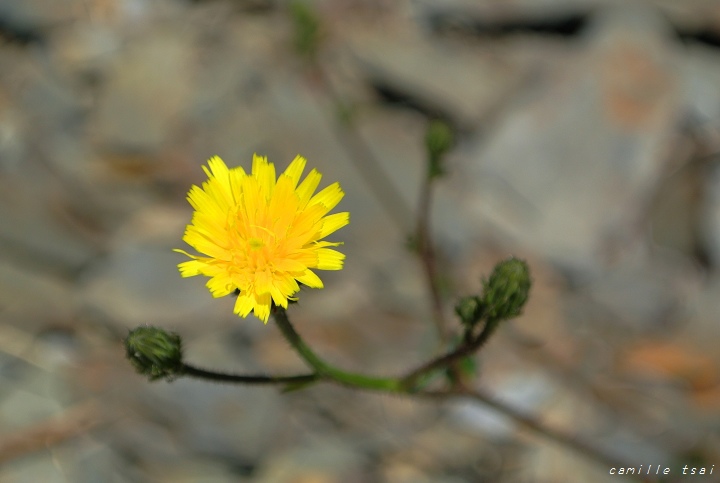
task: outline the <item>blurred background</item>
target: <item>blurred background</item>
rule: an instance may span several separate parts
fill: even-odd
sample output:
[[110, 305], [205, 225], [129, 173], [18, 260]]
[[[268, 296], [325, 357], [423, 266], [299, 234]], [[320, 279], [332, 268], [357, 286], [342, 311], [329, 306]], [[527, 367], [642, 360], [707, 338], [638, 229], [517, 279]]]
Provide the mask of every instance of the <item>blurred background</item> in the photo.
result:
[[281, 170], [299, 153], [324, 174], [323, 186], [338, 180], [348, 193], [338, 209], [351, 212], [351, 224], [335, 235], [348, 257], [344, 271], [321, 273], [326, 289], [303, 291], [291, 314], [297, 329], [320, 354], [346, 369], [384, 375], [400, 374], [432, 356], [437, 348], [430, 301], [417, 257], [407, 249], [425, 168], [424, 133], [431, 118], [451, 125], [457, 138], [435, 193], [432, 215], [447, 320], [458, 327], [451, 310], [457, 297], [478, 292], [494, 264], [512, 253], [529, 261], [535, 284], [523, 316], [505, 325], [479, 356], [477, 386], [550, 426], [577, 434], [632, 465], [668, 465], [676, 478], [684, 464], [720, 468], [720, 164], [720, 4], [703, 0], [627, 2], [554, 0], [318, 1], [294, 4], [273, 0], [0, 0], [0, 482], [191, 482], [331, 483], [592, 482], [619, 481], [606, 467], [525, 430], [487, 407], [467, 401], [440, 402], [358, 392], [326, 384], [284, 395], [276, 388], [218, 385], [194, 380], [148, 383], [125, 361], [121, 340], [137, 324], [156, 324], [183, 335], [188, 361], [200, 367], [237, 372], [298, 373], [305, 368], [272, 325], [232, 315], [233, 298], [212, 299], [201, 278], [181, 279], [177, 271], [184, 228], [192, 216], [185, 192], [205, 178], [200, 166], [213, 154], [249, 169], [254, 151], [268, 156]]

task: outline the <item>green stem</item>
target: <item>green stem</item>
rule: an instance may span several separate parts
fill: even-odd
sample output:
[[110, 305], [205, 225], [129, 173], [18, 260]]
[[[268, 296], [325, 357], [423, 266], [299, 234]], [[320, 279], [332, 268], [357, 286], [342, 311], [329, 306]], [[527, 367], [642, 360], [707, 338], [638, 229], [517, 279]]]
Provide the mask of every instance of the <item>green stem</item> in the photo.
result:
[[[431, 234], [430, 223], [430, 216], [433, 192], [433, 186], [434, 178], [431, 173], [432, 169], [428, 168], [428, 173], [423, 182], [420, 192], [416, 225], [417, 250], [423, 269], [427, 290], [430, 296], [433, 318], [438, 336], [443, 348], [447, 345], [450, 336], [444, 316], [438, 277], [438, 273], [435, 256], [435, 249]], [[433, 162], [429, 161], [429, 167]]]
[[469, 342], [465, 342], [454, 350], [432, 360], [414, 370], [401, 379], [401, 384], [402, 388], [408, 391], [414, 391], [418, 380], [427, 374], [450, 366], [455, 362], [472, 354], [484, 345], [499, 325], [500, 319], [489, 319], [480, 334]]
[[323, 360], [306, 344], [295, 330], [288, 318], [286, 310], [281, 307], [273, 307], [272, 313], [274, 321], [287, 341], [294, 348], [307, 364], [315, 370], [320, 377], [328, 378], [347, 386], [391, 392], [402, 392], [400, 380], [395, 378], [381, 378], [343, 371]]
[[243, 375], [238, 375], [205, 370], [183, 363], [178, 375], [219, 382], [268, 385], [273, 384], [305, 384], [320, 381], [321, 377], [318, 373], [290, 376]]

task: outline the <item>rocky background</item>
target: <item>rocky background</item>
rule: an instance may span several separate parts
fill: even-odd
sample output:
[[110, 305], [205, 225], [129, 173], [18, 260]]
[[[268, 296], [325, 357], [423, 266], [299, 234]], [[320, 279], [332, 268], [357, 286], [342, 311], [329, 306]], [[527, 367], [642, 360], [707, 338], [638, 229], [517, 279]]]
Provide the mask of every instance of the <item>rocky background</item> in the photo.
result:
[[[185, 258], [174, 252], [192, 213], [184, 193], [204, 178], [200, 165], [217, 153], [231, 165], [250, 166], [253, 151], [268, 156], [281, 170], [299, 152], [325, 175], [325, 184], [339, 180], [347, 194], [339, 209], [351, 211], [351, 224], [337, 234], [348, 257], [344, 271], [321, 273], [327, 289], [305, 292], [291, 314], [297, 328], [321, 354], [348, 370], [395, 375], [430, 357], [437, 347], [419, 261], [406, 248], [424, 168], [423, 136], [430, 118], [452, 124], [458, 138], [438, 188], [431, 221], [441, 259], [447, 317], [457, 297], [476, 292], [494, 264], [511, 253], [529, 260], [535, 283], [525, 315], [505, 326], [480, 355], [477, 385], [550, 426], [576, 433], [633, 465], [669, 465], [675, 478], [684, 464], [720, 468], [720, 89], [720, 4], [704, 1], [323, 1], [295, 5], [271, 0], [0, 0], [0, 481], [4, 483], [189, 482], [333, 483], [588, 482], [621, 481], [604, 466], [531, 433], [480, 404], [424, 401], [352, 391], [327, 384], [284, 395], [275, 388], [217, 385], [193, 380], [147, 383], [124, 360], [121, 338], [137, 324], [155, 324], [183, 334], [188, 360], [199, 366], [237, 372], [295, 373], [304, 367], [271, 324], [232, 316], [233, 299], [212, 299], [200, 279], [181, 279], [175, 266]], [[317, 15], [322, 42], [314, 65], [297, 50], [297, 17], [304, 11]]]

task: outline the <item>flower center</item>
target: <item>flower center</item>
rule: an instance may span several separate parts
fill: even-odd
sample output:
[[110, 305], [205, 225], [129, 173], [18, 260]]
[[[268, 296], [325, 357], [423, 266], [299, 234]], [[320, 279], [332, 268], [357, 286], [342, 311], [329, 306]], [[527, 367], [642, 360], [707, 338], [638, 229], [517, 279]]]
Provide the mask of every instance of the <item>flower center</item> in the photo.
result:
[[265, 242], [262, 239], [255, 237], [248, 239], [248, 243], [249, 245], [251, 250], [257, 251], [258, 250], [265, 246]]

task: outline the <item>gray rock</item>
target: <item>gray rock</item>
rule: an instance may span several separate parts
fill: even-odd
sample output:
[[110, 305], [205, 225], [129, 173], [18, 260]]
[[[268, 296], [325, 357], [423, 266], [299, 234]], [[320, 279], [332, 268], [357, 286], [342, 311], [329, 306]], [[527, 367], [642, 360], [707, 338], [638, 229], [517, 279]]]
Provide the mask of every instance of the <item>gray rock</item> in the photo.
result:
[[48, 320], [68, 320], [75, 314], [79, 307], [77, 295], [72, 284], [56, 277], [24, 269], [16, 264], [5, 261], [0, 261], [0, 305], [4, 314], [10, 320], [17, 318], [21, 321], [25, 329], [34, 328], [46, 325]]
[[220, 462], [201, 458], [189, 458], [183, 461], [174, 463], [168, 467], [161, 466], [154, 468], [151, 472], [153, 480], [159, 483], [243, 483], [253, 481], [238, 476], [232, 469], [224, 465]]
[[200, 277], [187, 280], [182, 279], [177, 270], [177, 264], [182, 261], [181, 255], [173, 253], [169, 247], [163, 247], [133, 244], [118, 248], [103, 262], [98, 264], [86, 274], [84, 284], [85, 301], [91, 306], [100, 309], [126, 325], [132, 327], [143, 324], [160, 325], [174, 325], [181, 321], [200, 317], [213, 300]]
[[14, 483], [36, 483], [40, 481], [50, 483], [68, 483], [67, 479], [56, 463], [58, 462], [48, 453], [34, 456], [5, 465], [0, 470], [0, 478], [4, 481], [11, 481]]
[[62, 405], [52, 398], [46, 397], [35, 392], [35, 389], [30, 381], [22, 381], [28, 385], [26, 389], [18, 389], [5, 396], [0, 403], [0, 416], [7, 426], [17, 430], [33, 424], [39, 423], [56, 415], [62, 411]]
[[614, 237], [623, 238], [635, 221], [639, 208], [661, 172], [677, 120], [680, 98], [665, 33], [652, 16], [626, 16], [622, 13], [601, 18], [588, 41], [588, 51], [568, 64], [568, 68], [527, 102], [509, 111], [487, 143], [478, 145], [474, 154], [467, 154], [473, 164], [465, 175], [468, 191], [481, 194], [469, 197], [470, 216], [485, 215], [495, 221], [496, 228], [519, 243], [542, 253], [561, 265], [585, 267], [602, 264], [602, 254]]
[[716, 269], [720, 267], [720, 165], [716, 164], [708, 169], [709, 173], [705, 181], [705, 194], [702, 208], [700, 227], [701, 236], [704, 247], [707, 251], [711, 263]]
[[[529, 414], [533, 414], [539, 411], [557, 388], [552, 384], [550, 380], [537, 373], [533, 374], [515, 374], [504, 378], [492, 391], [490, 396], [510, 407]], [[485, 435], [502, 440], [512, 437], [517, 426], [512, 419], [490, 407], [475, 401], [467, 400], [455, 402], [451, 406], [451, 420], [466, 430]]]
[[352, 442], [337, 437], [329, 437], [317, 440], [312, 440], [274, 455], [270, 456], [256, 477], [257, 483], [290, 483], [307, 479], [311, 481], [360, 483], [367, 480], [363, 477], [362, 470], [365, 462], [363, 457]]
[[189, 107], [193, 83], [191, 40], [177, 30], [166, 28], [154, 28], [129, 42], [116, 58], [114, 64], [109, 70], [109, 80], [100, 99], [96, 120], [94, 124], [98, 143], [107, 149], [131, 152], [153, 152], [161, 148], [178, 126], [177, 122]]
[[100, 481], [111, 483], [127, 483], [145, 481], [144, 476], [126, 463], [121, 456], [117, 454], [111, 446], [87, 436], [80, 437], [67, 442], [54, 450], [54, 458], [62, 467], [66, 476], [66, 481], [76, 483], [94, 483]]
[[7, 172], [16, 170], [21, 162], [26, 152], [27, 147], [26, 142], [23, 116], [19, 109], [12, 106], [7, 106], [5, 101], [0, 96], [0, 102], [3, 108], [0, 114], [0, 170]]
[[61, 5], [47, 0], [2, 0], [0, 3], [0, 15], [14, 30], [27, 31], [41, 30], [51, 27], [56, 26], [60, 23], [70, 21], [76, 18], [83, 10], [83, 4], [81, 0], [72, 0]]
[[[611, 265], [608, 270], [585, 282], [581, 293], [590, 298], [585, 300], [587, 312], [592, 314], [594, 306], [596, 313], [605, 318], [610, 318], [616, 326], [642, 331], [667, 327], [674, 322], [681, 313], [687, 292], [683, 287], [687, 285], [688, 280], [692, 278], [693, 268], [681, 258], [665, 257], [657, 255], [651, 259], [636, 253], [633, 259], [621, 264]], [[569, 303], [579, 303], [571, 296], [566, 299]]]
[[[100, 25], [96, 23], [83, 23], [77, 22], [54, 33], [53, 42], [49, 45], [50, 55], [59, 71], [63, 73], [66, 77], [80, 85], [87, 85], [99, 80], [106, 74], [106, 69], [111, 66], [116, 55], [121, 51], [122, 47], [119, 28], [113, 29], [106, 25]], [[85, 93], [91, 94], [92, 90]]]
[[718, 352], [714, 349], [716, 342], [720, 337], [720, 326], [717, 322], [720, 309], [720, 276], [712, 274], [698, 290], [696, 296], [690, 299], [688, 305], [688, 318], [685, 330], [692, 345], [698, 348], [701, 353], [713, 356], [719, 364]]
[[[3, 248], [3, 255], [17, 267], [67, 278], [71, 278], [95, 256], [96, 250], [90, 241], [63, 224], [61, 220], [42, 199], [32, 197], [33, 189], [29, 189], [24, 193], [17, 191], [18, 196], [13, 196], [11, 190], [7, 190], [7, 197], [12, 198], [14, 203], [23, 203], [25, 207], [21, 212], [8, 204], [0, 204], [0, 244]], [[38, 182], [37, 188], [42, 189], [42, 182]]]
[[182, 447], [196, 454], [206, 454], [236, 462], [256, 462], [264, 457], [267, 451], [276, 445], [279, 432], [283, 426], [284, 399], [276, 388], [245, 387], [214, 384], [203, 381], [180, 379], [172, 383], [154, 385], [146, 401], [151, 408], [162, 411]]
[[367, 31], [361, 30], [343, 32], [349, 39], [352, 51], [361, 63], [364, 73], [373, 84], [398, 94], [432, 112], [450, 119], [459, 126], [466, 128], [477, 127], [480, 122], [495, 111], [520, 84], [521, 80], [517, 66], [496, 61], [489, 56], [483, 56], [482, 52], [462, 43], [445, 42], [429, 38], [409, 25], [403, 25], [399, 28]]
[[720, 79], [720, 55], [713, 49], [698, 45], [686, 45], [679, 65], [681, 68], [677, 71], [681, 76], [684, 99], [690, 112], [698, 121], [712, 124], [717, 130], [720, 123], [720, 94], [713, 88]]

